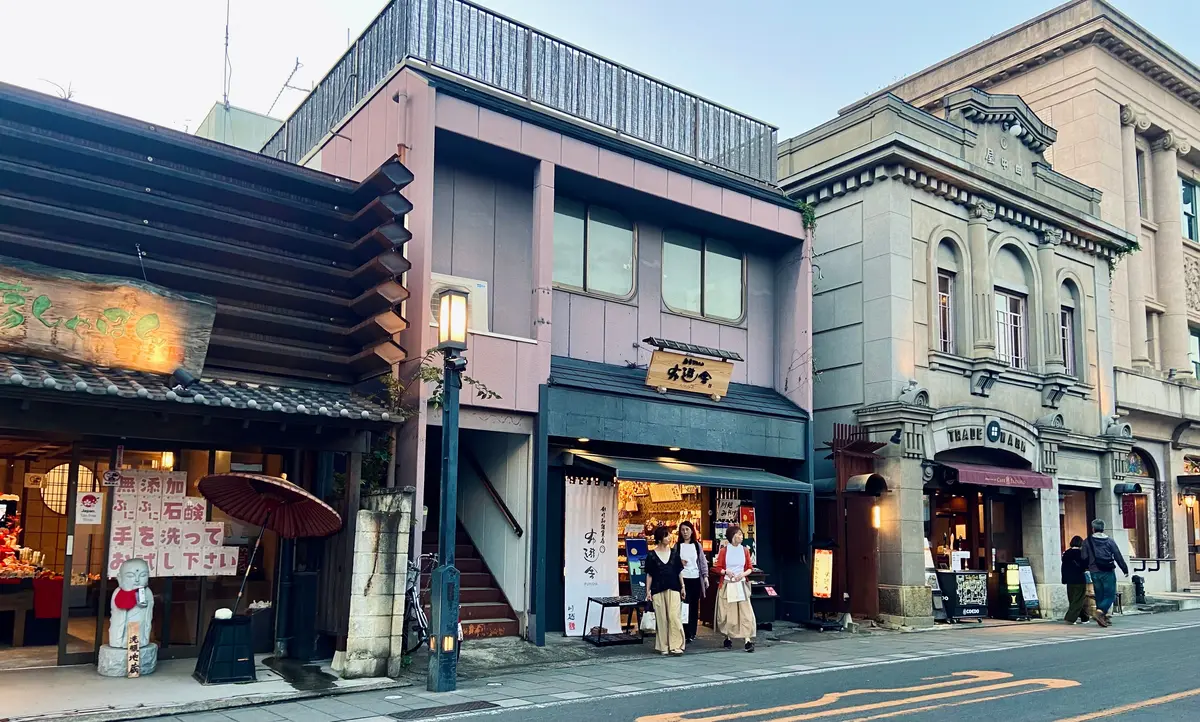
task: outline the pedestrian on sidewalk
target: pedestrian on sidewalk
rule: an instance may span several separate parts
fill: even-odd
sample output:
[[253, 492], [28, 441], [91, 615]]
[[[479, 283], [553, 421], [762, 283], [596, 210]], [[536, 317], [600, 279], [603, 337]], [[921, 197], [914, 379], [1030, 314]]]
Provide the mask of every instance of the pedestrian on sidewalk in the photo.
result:
[[716, 624], [718, 632], [724, 635], [724, 648], [731, 649], [734, 638], [745, 639], [745, 651], [754, 652], [757, 627], [756, 619], [751, 605], [749, 584], [745, 581], [753, 569], [750, 550], [742, 545], [744, 535], [740, 527], [732, 526], [727, 529], [726, 536], [728, 543], [721, 548], [713, 567], [722, 577], [716, 600]]
[[683, 565], [682, 575], [686, 599], [686, 603], [689, 607], [687, 619], [683, 626], [685, 638], [688, 643], [694, 642], [697, 634], [700, 601], [705, 597], [709, 585], [707, 561], [701, 543], [693, 525], [689, 520], [679, 524], [677, 548]]
[[1062, 554], [1061, 573], [1062, 584], [1066, 584], [1069, 602], [1069, 608], [1066, 614], [1065, 620], [1068, 624], [1085, 623], [1089, 618], [1087, 614], [1087, 588], [1085, 574], [1087, 570], [1082, 559], [1081, 550], [1083, 543], [1083, 538], [1077, 535], [1070, 540], [1070, 547]]
[[655, 528], [653, 535], [656, 545], [647, 556], [646, 569], [648, 586], [650, 590], [656, 625], [655, 649], [663, 655], [682, 655], [684, 651], [684, 633], [681, 618], [681, 604], [686, 595], [682, 576], [683, 566], [678, 550], [669, 545], [670, 529], [661, 525]]
[[1097, 519], [1091, 522], [1092, 534], [1081, 548], [1081, 556], [1092, 578], [1096, 599], [1095, 619], [1103, 627], [1110, 627], [1109, 612], [1116, 598], [1116, 580], [1115, 569], [1119, 566], [1127, 578], [1129, 573], [1127, 565], [1118, 546], [1105, 532], [1105, 521]]

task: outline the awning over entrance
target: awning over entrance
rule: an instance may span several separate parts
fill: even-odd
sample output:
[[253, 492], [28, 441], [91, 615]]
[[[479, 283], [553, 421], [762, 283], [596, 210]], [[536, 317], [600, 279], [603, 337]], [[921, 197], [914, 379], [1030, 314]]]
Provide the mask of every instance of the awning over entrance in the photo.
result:
[[663, 483], [682, 484], [794, 493], [811, 493], [811, 487], [808, 483], [775, 474], [759, 469], [705, 465], [677, 462], [602, 456], [590, 454], [575, 454], [574, 463], [595, 473], [612, 475], [618, 479]]
[[939, 462], [944, 466], [954, 469], [958, 475], [958, 483], [964, 483], [991, 486], [1036, 489], [1048, 489], [1053, 487], [1052, 477], [1030, 470], [961, 463]]

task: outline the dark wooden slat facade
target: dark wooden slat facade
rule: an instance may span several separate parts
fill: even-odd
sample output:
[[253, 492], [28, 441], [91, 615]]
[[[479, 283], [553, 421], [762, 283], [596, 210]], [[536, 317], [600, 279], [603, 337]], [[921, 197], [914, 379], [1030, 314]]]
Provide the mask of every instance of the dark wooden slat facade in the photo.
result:
[[182, 133], [0, 83], [0, 255], [76, 272], [142, 279], [178, 291], [203, 294], [216, 299], [217, 307], [205, 375], [232, 371], [351, 384], [382, 374], [406, 355], [394, 339], [406, 325], [398, 306], [407, 296], [401, 276], [410, 267], [401, 250], [410, 237], [403, 219], [412, 206], [399, 192], [413, 179], [409, 171], [393, 157], [360, 184]]

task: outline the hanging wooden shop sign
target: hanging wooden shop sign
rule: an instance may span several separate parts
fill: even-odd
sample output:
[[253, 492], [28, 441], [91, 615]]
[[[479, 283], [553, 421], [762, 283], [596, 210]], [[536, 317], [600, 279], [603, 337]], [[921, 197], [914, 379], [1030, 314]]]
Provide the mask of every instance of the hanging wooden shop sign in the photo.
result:
[[77, 273], [0, 257], [0, 350], [102, 366], [168, 374], [181, 367], [198, 377], [202, 373], [215, 315], [216, 303], [206, 297], [180, 293], [136, 280]]
[[666, 389], [703, 394], [718, 400], [727, 394], [732, 374], [733, 366], [731, 362], [661, 350], [655, 350], [646, 374], [646, 385], [662, 390]]

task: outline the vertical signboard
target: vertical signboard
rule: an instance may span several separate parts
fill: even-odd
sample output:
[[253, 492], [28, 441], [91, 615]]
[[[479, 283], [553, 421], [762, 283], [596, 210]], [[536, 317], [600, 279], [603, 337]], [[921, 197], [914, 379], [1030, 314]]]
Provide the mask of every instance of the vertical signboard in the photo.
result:
[[[615, 481], [590, 477], [567, 476], [566, 480], [565, 499], [566, 514], [564, 547], [565, 555], [565, 628], [567, 636], [581, 636], [590, 631], [584, 629], [589, 597], [615, 597], [619, 591], [616, 530], [617, 486]], [[586, 623], [607, 628], [609, 633], [618, 633], [619, 610], [614, 608], [602, 621], [598, 613], [590, 616]]]

